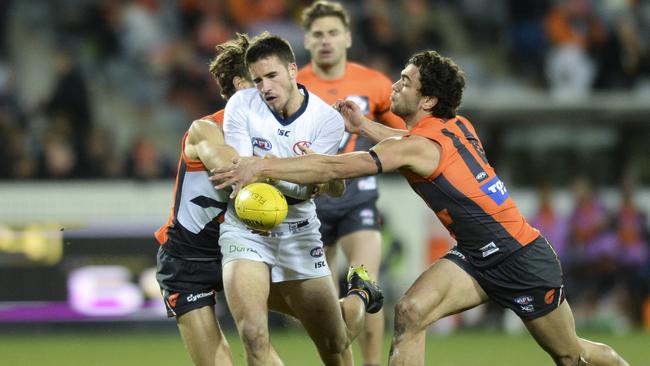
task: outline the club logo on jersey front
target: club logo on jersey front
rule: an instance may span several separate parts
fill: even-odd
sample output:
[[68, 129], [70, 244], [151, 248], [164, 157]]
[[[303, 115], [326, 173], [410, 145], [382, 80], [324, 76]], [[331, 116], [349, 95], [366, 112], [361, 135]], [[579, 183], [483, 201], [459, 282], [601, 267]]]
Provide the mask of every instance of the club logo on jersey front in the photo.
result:
[[263, 138], [256, 137], [252, 137], [252, 144], [254, 148], [258, 148], [266, 151], [270, 151], [272, 149], [272, 145], [271, 142]]
[[481, 186], [482, 191], [486, 194], [498, 205], [503, 204], [509, 197], [508, 192], [503, 182], [496, 176]]
[[300, 148], [303, 147], [309, 148], [311, 146], [312, 142], [308, 141], [297, 141], [293, 146], [293, 152], [297, 155], [304, 155], [304, 154]]

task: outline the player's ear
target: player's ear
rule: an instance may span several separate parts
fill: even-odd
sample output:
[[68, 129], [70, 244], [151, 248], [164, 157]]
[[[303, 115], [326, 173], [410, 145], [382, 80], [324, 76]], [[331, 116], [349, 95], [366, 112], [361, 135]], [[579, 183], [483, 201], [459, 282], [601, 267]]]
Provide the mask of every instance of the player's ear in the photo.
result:
[[346, 44], [346, 48], [350, 48], [352, 45], [352, 38], [350, 30], [347, 30], [345, 33]]
[[290, 63], [288, 66], [289, 76], [290, 74], [291, 79], [296, 79], [297, 71], [297, 67], [296, 63]]
[[434, 96], [425, 96], [427, 97], [422, 97], [420, 102], [423, 110], [430, 112], [438, 103], [438, 98]]
[[235, 90], [238, 90], [239, 80], [240, 78], [238, 76], [234, 76], [232, 80], [232, 84]]

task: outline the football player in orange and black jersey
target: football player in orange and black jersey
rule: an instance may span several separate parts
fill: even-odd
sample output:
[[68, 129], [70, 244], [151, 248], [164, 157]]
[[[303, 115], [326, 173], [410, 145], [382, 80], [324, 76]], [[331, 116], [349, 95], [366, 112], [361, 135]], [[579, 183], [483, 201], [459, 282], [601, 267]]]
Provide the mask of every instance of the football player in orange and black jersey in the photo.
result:
[[609, 346], [577, 337], [572, 311], [565, 299], [561, 265], [553, 248], [522, 216], [505, 186], [489, 163], [480, 140], [473, 126], [467, 119], [456, 114], [465, 84], [463, 73], [452, 60], [441, 56], [436, 51], [426, 51], [414, 55], [408, 62], [399, 79], [393, 86], [390, 109], [405, 120], [409, 131], [395, 130], [366, 119], [355, 103], [341, 100], [336, 106], [346, 119], [346, 128], [351, 132], [361, 133], [377, 144], [368, 152], [357, 152], [333, 156], [313, 155], [267, 161], [249, 158], [240, 160], [237, 167], [217, 173], [213, 179], [225, 179], [224, 184], [235, 184], [235, 190], [249, 181], [261, 178], [279, 179], [305, 184], [398, 170], [405, 176], [413, 189], [436, 214], [457, 241], [457, 245], [446, 255], [423, 272], [407, 291], [395, 307], [395, 326], [390, 355], [390, 365], [424, 365], [424, 345], [427, 327], [440, 318], [466, 310], [491, 300], [515, 312], [535, 339], [558, 365], [629, 365], [626, 361]]
[[[311, 62], [299, 70], [297, 80], [330, 105], [341, 99], [351, 100], [358, 104], [364, 114], [369, 118], [395, 128], [404, 128], [404, 121], [390, 111], [391, 81], [380, 72], [347, 60], [347, 50], [351, 45], [348, 13], [339, 3], [325, 1], [317, 1], [303, 11], [302, 18], [305, 31], [305, 48], [310, 52]], [[321, 224], [320, 230], [332, 276], [337, 284], [339, 273], [336, 266], [336, 257], [339, 245], [351, 266], [364, 264], [370, 275], [377, 279], [381, 260], [381, 235], [379, 229], [379, 216], [376, 206], [378, 191], [375, 176], [347, 179], [345, 193], [342, 197], [320, 196], [316, 199], [317, 214]], [[384, 316], [382, 312], [366, 315], [365, 331], [358, 337], [364, 365], [379, 365], [381, 360], [384, 323]], [[338, 152], [366, 151], [373, 145], [361, 135], [345, 133]]]

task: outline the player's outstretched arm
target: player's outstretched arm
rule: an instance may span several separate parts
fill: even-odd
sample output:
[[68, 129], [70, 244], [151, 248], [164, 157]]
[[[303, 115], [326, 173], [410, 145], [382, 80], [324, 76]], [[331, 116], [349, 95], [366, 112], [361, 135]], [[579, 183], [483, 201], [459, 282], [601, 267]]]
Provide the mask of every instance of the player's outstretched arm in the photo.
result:
[[365, 118], [357, 104], [352, 101], [346, 100], [338, 100], [333, 107], [338, 110], [341, 114], [343, 116], [347, 132], [359, 134], [367, 138], [373, 143], [375, 144], [387, 138], [403, 136], [407, 134], [407, 130], [392, 128], [380, 123], [375, 122]]
[[421, 176], [428, 176], [436, 170], [440, 157], [440, 148], [438, 144], [425, 138], [417, 136], [412, 136], [408, 138], [393, 138], [387, 139], [376, 145], [368, 152], [355, 152], [338, 155], [311, 154], [298, 157], [271, 159], [265, 159], [243, 158], [230, 169], [222, 169], [213, 171], [214, 175], [209, 179], [223, 182], [215, 187], [220, 189], [231, 185], [235, 186], [233, 195], [242, 187], [261, 178], [278, 179], [303, 184], [323, 183], [336, 179], [341, 179], [372, 175], [396, 170], [400, 168], [405, 168]]
[[232, 162], [239, 158], [238, 153], [231, 147], [225, 144], [224, 137], [221, 127], [209, 121], [201, 120], [196, 120], [191, 124], [185, 144], [185, 154], [188, 158], [200, 160], [208, 170], [228, 168], [232, 166]]

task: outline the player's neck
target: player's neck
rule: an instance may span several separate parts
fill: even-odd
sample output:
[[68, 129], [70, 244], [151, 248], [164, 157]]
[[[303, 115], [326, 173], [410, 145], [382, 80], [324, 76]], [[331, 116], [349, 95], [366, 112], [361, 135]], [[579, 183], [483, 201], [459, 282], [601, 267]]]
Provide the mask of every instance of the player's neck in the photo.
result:
[[406, 124], [407, 129], [411, 129], [416, 126], [415, 125], [423, 119], [429, 116], [430, 116], [430, 112], [420, 110], [415, 113], [411, 115], [407, 116], [401, 116], [404, 120]]
[[342, 61], [337, 63], [333, 65], [319, 65], [312, 60], [311, 64], [313, 71], [319, 79], [324, 80], [335, 80], [340, 79], [344, 77], [347, 64], [345, 57]]
[[300, 108], [303, 102], [305, 97], [300, 90], [296, 87], [292, 94], [290, 99], [281, 113], [283, 118], [287, 119], [297, 112]]

